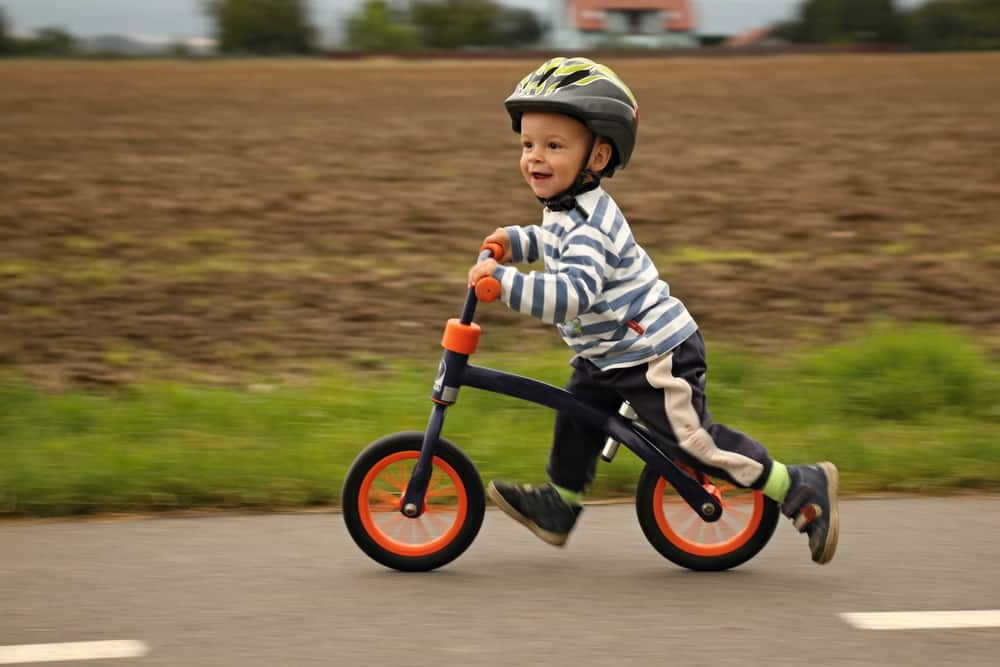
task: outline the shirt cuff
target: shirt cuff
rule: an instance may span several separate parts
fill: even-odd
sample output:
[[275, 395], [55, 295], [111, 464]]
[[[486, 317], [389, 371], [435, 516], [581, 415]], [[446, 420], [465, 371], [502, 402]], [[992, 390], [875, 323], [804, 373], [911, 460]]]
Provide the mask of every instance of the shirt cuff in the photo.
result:
[[515, 263], [523, 263], [525, 260], [523, 250], [523, 245], [521, 226], [509, 226], [504, 228], [508, 235], [510, 243], [511, 257], [511, 261]]
[[509, 294], [509, 285], [505, 285], [504, 277], [512, 272], [516, 273], [517, 270], [507, 266], [498, 265], [492, 274], [492, 276], [500, 282], [501, 288], [501, 293], [500, 298], [503, 303], [507, 303]]

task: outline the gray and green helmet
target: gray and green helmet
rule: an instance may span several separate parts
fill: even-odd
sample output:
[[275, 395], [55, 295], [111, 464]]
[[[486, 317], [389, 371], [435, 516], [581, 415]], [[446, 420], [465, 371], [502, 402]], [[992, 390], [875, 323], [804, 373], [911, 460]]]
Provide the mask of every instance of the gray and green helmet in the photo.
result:
[[608, 67], [581, 57], [568, 58], [558, 57], [549, 60], [523, 78], [504, 104], [511, 117], [514, 131], [520, 133], [522, 113], [534, 111], [562, 113], [576, 118], [585, 124], [593, 133], [605, 137], [614, 145], [615, 155], [604, 171], [604, 175], [611, 175], [616, 169], [627, 165], [634, 148], [638, 123], [638, 106], [635, 96], [625, 83]]

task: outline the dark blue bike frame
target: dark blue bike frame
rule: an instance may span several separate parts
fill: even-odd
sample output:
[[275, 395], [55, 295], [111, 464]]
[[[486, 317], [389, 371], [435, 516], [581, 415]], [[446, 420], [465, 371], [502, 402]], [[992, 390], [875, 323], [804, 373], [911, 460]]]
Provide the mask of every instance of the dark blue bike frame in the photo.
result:
[[[434, 404], [425, 433], [420, 454], [413, 470], [401, 506], [407, 516], [419, 516], [423, 511], [425, 495], [429, 484], [434, 453], [441, 433], [447, 408], [456, 402], [459, 388], [466, 386], [506, 395], [543, 405], [568, 414], [626, 446], [675, 487], [678, 493], [705, 522], [717, 521], [722, 515], [722, 505], [700, 483], [678, 467], [651, 439], [649, 435], [635, 428], [631, 422], [617, 413], [607, 413], [581, 401], [566, 390], [522, 376], [469, 364], [469, 356], [445, 349], [432, 395]], [[474, 289], [470, 288], [460, 321], [466, 326], [472, 323], [478, 301]]]

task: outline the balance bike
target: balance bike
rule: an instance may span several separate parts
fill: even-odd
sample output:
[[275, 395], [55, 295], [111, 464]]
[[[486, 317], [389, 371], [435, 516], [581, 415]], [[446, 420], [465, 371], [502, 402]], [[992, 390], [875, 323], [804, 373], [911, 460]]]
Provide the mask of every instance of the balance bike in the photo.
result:
[[[601, 458], [610, 463], [621, 443], [646, 462], [637, 484], [635, 504], [639, 523], [650, 544], [671, 562], [691, 570], [718, 571], [738, 566], [758, 553], [771, 538], [779, 517], [779, 506], [758, 491], [739, 488], [693, 469], [675, 443], [660, 440], [641, 424], [627, 402], [617, 413], [607, 413], [583, 402], [565, 390], [529, 378], [469, 364], [469, 357], [475, 352], [481, 328], [472, 321], [479, 301], [492, 301], [500, 296], [500, 284], [489, 276], [469, 289], [460, 318], [448, 320], [442, 342], [444, 349], [431, 397], [434, 404], [426, 430], [394, 433], [372, 442], [356, 457], [347, 474], [342, 493], [342, 513], [352, 539], [370, 557], [382, 565], [402, 571], [428, 571], [441, 567], [461, 555], [477, 536], [485, 514], [485, 496], [482, 481], [474, 464], [460, 448], [441, 437], [446, 410], [457, 401], [459, 389], [465, 386], [515, 397], [564, 412], [608, 436]], [[484, 246], [478, 261], [491, 257], [502, 259], [503, 246], [491, 243]]]

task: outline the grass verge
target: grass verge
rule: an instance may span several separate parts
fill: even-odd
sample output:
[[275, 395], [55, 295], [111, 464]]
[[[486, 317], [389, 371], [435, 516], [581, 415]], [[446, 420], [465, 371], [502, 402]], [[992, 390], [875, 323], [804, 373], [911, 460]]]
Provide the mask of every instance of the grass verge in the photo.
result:
[[[395, 430], [422, 430], [429, 412], [428, 390], [435, 374], [436, 359], [396, 364], [389, 372], [367, 375], [358, 371], [328, 370], [307, 387], [257, 385], [238, 391], [172, 384], [136, 385], [109, 395], [78, 393], [46, 395], [9, 378], [0, 384], [0, 516], [47, 516], [210, 507], [271, 509], [337, 503], [343, 478], [353, 458], [369, 441]], [[790, 462], [832, 459], [840, 467], [845, 492], [939, 492], [967, 488], [1000, 491], [1000, 443], [993, 433], [1000, 422], [1000, 365], [971, 341], [946, 328], [882, 326], [846, 344], [771, 359], [726, 349], [710, 349], [709, 399], [716, 420], [755, 435], [779, 460]], [[548, 409], [466, 388], [446, 419], [444, 436], [469, 453], [485, 479], [499, 477], [527, 481], [543, 480], [553, 414]], [[475, 361], [562, 385], [568, 376], [567, 352], [561, 349], [525, 358], [482, 352]], [[601, 464], [590, 498], [631, 493], [642, 463], [624, 449], [612, 465]]]

